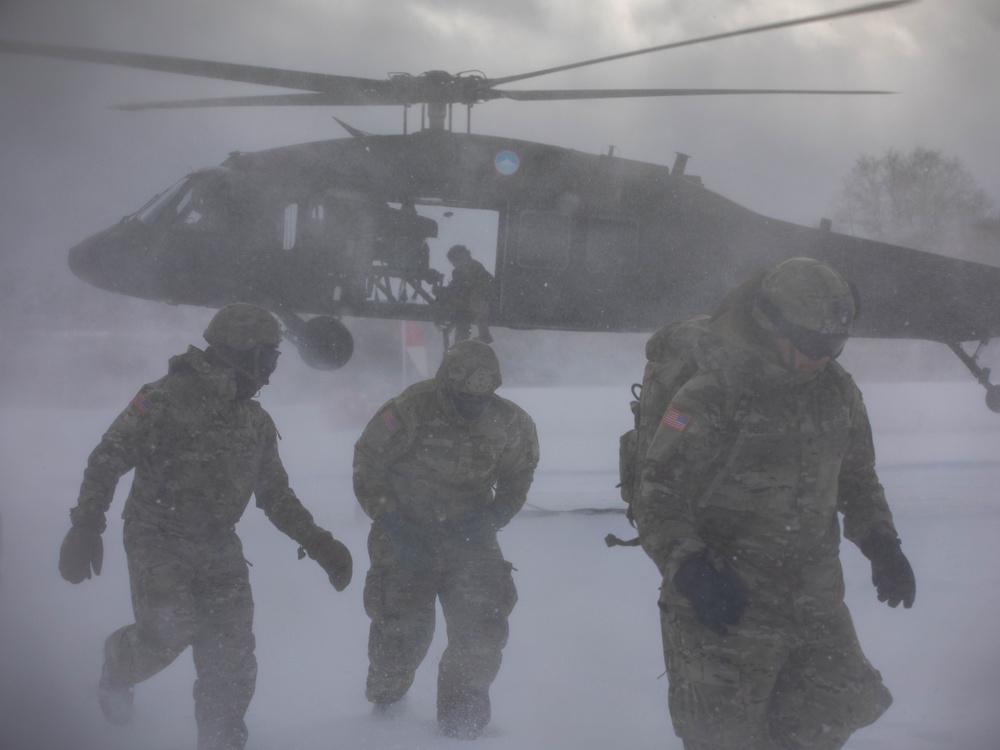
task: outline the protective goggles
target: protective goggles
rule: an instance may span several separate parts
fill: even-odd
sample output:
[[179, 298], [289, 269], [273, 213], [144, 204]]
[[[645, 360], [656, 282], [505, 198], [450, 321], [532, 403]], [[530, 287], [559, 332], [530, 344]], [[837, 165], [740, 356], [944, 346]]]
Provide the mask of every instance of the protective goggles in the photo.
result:
[[248, 350], [235, 350], [229, 349], [226, 353], [226, 359], [247, 377], [255, 378], [259, 377], [268, 378], [276, 368], [280, 352], [275, 346], [258, 346]]
[[762, 294], [757, 297], [756, 303], [760, 310], [775, 327], [781, 337], [787, 338], [790, 342], [799, 352], [813, 360], [819, 360], [824, 358], [835, 359], [840, 355], [849, 337], [849, 333], [837, 333], [833, 334], [821, 333], [790, 322], [782, 314], [773, 303]]
[[257, 362], [261, 371], [271, 374], [275, 369], [281, 352], [275, 347], [265, 346], [257, 347]]

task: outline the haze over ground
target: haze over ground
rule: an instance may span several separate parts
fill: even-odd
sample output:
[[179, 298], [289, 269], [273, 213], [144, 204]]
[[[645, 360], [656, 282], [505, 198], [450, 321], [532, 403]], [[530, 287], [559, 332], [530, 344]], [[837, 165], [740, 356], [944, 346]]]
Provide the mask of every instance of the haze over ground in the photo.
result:
[[[167, 357], [198, 341], [210, 312], [127, 299], [84, 286], [66, 268], [67, 247], [133, 211], [188, 171], [221, 162], [228, 153], [341, 136], [331, 114], [371, 133], [399, 133], [402, 117], [396, 108], [249, 110], [122, 113], [107, 106], [132, 101], [257, 93], [260, 88], [93, 65], [0, 55], [0, 361], [3, 407], [0, 566], [0, 728], [18, 739], [13, 750], [134, 747], [136, 738], [160, 737], [164, 748], [187, 746], [192, 735], [189, 656], [139, 693], [141, 722], [130, 735], [105, 726], [92, 700], [101, 639], [130, 616], [115, 502], [105, 575], [78, 588], [57, 579], [55, 557], [88, 451], [138, 385], [161, 375]], [[679, 50], [539, 79], [530, 87], [711, 86], [874, 88], [899, 91], [888, 97], [677, 99], [606, 104], [493, 102], [473, 109], [473, 131], [531, 139], [670, 165], [677, 150], [694, 156], [689, 168], [710, 188], [760, 213], [810, 226], [832, 213], [832, 198], [857, 155], [920, 144], [961, 158], [988, 193], [1000, 200], [1000, 157], [995, 136], [1000, 104], [1000, 6], [993, 0], [926, 0], [886, 13]], [[981, 390], [942, 346], [852, 341], [844, 361], [862, 375], [893, 507], [920, 580], [915, 610], [894, 613], [875, 603], [861, 556], [846, 550], [851, 595], [865, 647], [898, 697], [889, 716], [851, 742], [853, 748], [994, 750], [1000, 731], [996, 718], [1000, 581], [996, 574], [997, 416], [984, 410]], [[374, 77], [394, 71], [479, 70], [498, 76], [845, 6], [828, 2], [535, 2], [200, 2], [9, 0], [0, 5], [0, 37], [151, 52]], [[294, 546], [251, 510], [244, 535], [254, 547], [262, 682], [251, 717], [254, 747], [435, 747], [431, 714], [432, 652], [406, 723], [381, 729], [370, 726], [361, 692], [366, 622], [359, 601], [365, 526], [355, 515], [346, 472], [347, 454], [360, 426], [345, 404], [374, 407], [404, 384], [390, 325], [347, 322], [359, 335], [358, 359], [334, 375], [305, 371], [289, 346], [266, 402], [279, 420], [293, 483], [311, 508], [346, 536], [359, 558], [359, 580], [339, 598], [318, 571], [294, 560]], [[503, 541], [519, 568], [522, 599], [497, 693], [497, 734], [482, 741], [495, 748], [602, 748], [625, 740], [633, 747], [676, 748], [664, 707], [651, 564], [635, 551], [608, 551], [600, 541], [613, 519], [564, 515], [518, 519]], [[547, 437], [537, 501], [563, 507], [614, 501], [616, 439], [627, 426], [627, 386], [641, 375], [643, 336], [501, 333], [497, 347], [511, 368], [511, 386], [538, 378], [556, 388], [509, 392], [529, 402]], [[911, 384], [932, 376], [935, 386], [880, 382], [886, 370]], [[390, 348], [367, 346], [381, 335]]]
[[[514, 566], [520, 600], [511, 619], [511, 637], [493, 693], [494, 725], [476, 744], [484, 750], [681, 750], [668, 721], [656, 605], [658, 578], [654, 565], [636, 548], [605, 548], [604, 534], [631, 532], [622, 514], [541, 513], [622, 506], [617, 497], [617, 435], [627, 427], [627, 393], [617, 388], [504, 388], [502, 392], [531, 411], [538, 425], [543, 457], [527, 507], [501, 535], [501, 544]], [[1000, 418], [984, 409], [979, 387], [964, 381], [929, 384], [863, 384], [873, 422], [881, 476], [918, 583], [915, 607], [892, 610], [876, 601], [867, 562], [849, 542], [842, 549], [850, 605], [865, 650], [894, 693], [895, 704], [877, 724], [854, 735], [847, 750], [995, 750], [1000, 731], [995, 702], [1000, 692], [1000, 575], [997, 441]], [[75, 587], [59, 578], [55, 562], [87, 454], [117, 411], [118, 407], [0, 407], [0, 470], [5, 481], [0, 506], [0, 746], [12, 750], [174, 750], [194, 744], [191, 653], [136, 689], [137, 721], [124, 729], [105, 723], [95, 700], [104, 637], [131, 618], [119, 516], [129, 480], [123, 481], [108, 519], [104, 573]], [[345, 541], [355, 554], [355, 581], [338, 595], [313, 561], [296, 561], [295, 544], [275, 530], [253, 506], [239, 524], [254, 588], [260, 681], [248, 716], [249, 748], [407, 750], [468, 746], [437, 735], [434, 719], [435, 672], [443, 644], [443, 624], [398, 722], [373, 722], [363, 695], [368, 621], [361, 600], [368, 521], [357, 512], [351, 490], [350, 454], [362, 422], [331, 399], [289, 401], [280, 370], [263, 398], [283, 435], [281, 451], [293, 485], [318, 520]], [[112, 384], [129, 399], [135, 381], [117, 380]]]

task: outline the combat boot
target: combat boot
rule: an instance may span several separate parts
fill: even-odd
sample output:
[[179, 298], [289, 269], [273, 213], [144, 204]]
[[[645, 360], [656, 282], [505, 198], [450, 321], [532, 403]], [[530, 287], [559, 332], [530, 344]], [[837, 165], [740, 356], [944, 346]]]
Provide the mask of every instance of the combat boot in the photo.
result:
[[106, 663], [102, 669], [102, 673], [98, 687], [98, 701], [103, 714], [108, 721], [117, 725], [124, 725], [130, 723], [134, 715], [133, 696], [133, 686], [113, 679], [110, 675]]
[[451, 738], [465, 740], [475, 740], [481, 735], [490, 721], [491, 715], [490, 699], [486, 690], [465, 689], [460, 691], [444, 689], [439, 685], [437, 705], [437, 715], [439, 727], [442, 734]]
[[383, 721], [390, 721], [400, 718], [405, 712], [405, 696], [395, 701], [387, 702], [381, 702], [377, 701], [372, 704], [371, 714], [376, 720]]

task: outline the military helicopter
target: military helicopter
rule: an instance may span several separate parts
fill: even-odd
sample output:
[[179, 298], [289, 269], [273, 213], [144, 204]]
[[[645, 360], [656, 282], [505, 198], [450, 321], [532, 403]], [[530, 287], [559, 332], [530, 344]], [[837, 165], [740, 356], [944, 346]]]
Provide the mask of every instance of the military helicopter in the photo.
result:
[[[889, 9], [913, 0], [893, 0], [697, 38], [500, 78], [488, 78], [479, 72], [394, 74], [379, 80], [144, 54], [0, 40], [0, 52], [35, 55], [282, 87], [303, 93], [127, 104], [123, 110], [233, 106], [403, 106], [403, 134], [371, 135], [338, 120], [351, 137], [230, 155], [221, 165], [192, 172], [111, 227], [79, 243], [68, 252], [71, 270], [90, 284], [119, 293], [172, 303], [219, 307], [236, 300], [260, 304], [279, 315], [307, 364], [333, 370], [350, 360], [354, 342], [342, 316], [433, 321], [446, 333], [462, 314], [441, 303], [444, 274], [430, 266], [428, 241], [438, 237], [438, 223], [420, 210], [490, 211], [497, 225], [491, 324], [516, 329], [641, 332], [654, 330], [669, 319], [710, 308], [743, 274], [797, 255], [827, 260], [858, 285], [864, 308], [854, 330], [861, 337], [926, 339], [947, 344], [986, 389], [988, 407], [1000, 412], [1000, 388], [979, 363], [980, 350], [1000, 332], [1000, 269], [832, 232], [828, 222], [814, 229], [759, 215], [711, 191], [685, 172], [687, 157], [681, 153], [670, 167], [520, 140], [471, 133], [471, 107], [490, 100], [540, 101], [675, 96], [790, 94], [856, 95], [890, 93], [877, 91], [760, 89], [638, 89], [510, 90], [500, 86], [565, 70], [736, 36]], [[452, 129], [455, 104], [466, 106], [466, 133]], [[420, 127], [409, 133], [408, 109], [420, 106]], [[979, 342], [972, 355], [962, 345]]]

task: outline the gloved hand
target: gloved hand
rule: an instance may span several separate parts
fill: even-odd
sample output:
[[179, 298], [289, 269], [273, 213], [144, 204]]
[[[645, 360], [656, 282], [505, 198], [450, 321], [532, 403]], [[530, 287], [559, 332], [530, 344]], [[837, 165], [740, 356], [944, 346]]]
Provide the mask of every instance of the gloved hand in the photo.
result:
[[872, 581], [877, 591], [878, 601], [887, 602], [890, 607], [895, 608], [902, 602], [905, 608], [911, 608], [915, 599], [915, 577], [911, 566], [901, 549], [901, 541], [893, 535], [875, 531], [859, 546], [863, 554], [871, 561]]
[[456, 534], [461, 541], [472, 547], [485, 547], [496, 540], [497, 531], [507, 525], [510, 519], [502, 509], [495, 505], [490, 505], [472, 512], [456, 526]]
[[434, 560], [433, 551], [424, 531], [416, 524], [407, 519], [398, 512], [392, 511], [381, 521], [382, 527], [389, 539], [396, 557], [401, 566], [413, 572], [422, 572], [430, 570], [433, 566]]
[[726, 625], [734, 626], [738, 624], [748, 603], [745, 585], [733, 574], [717, 570], [708, 557], [708, 552], [703, 550], [688, 557], [682, 562], [673, 578], [674, 587], [693, 605], [696, 618], [704, 626], [721, 635], [726, 635]]
[[337, 591], [343, 591], [349, 584], [352, 578], [353, 564], [351, 553], [345, 545], [334, 538], [330, 532], [322, 531], [314, 536], [302, 549], [324, 569], [328, 576], [331, 583]]
[[103, 562], [103, 544], [100, 531], [83, 525], [72, 525], [61, 544], [59, 560], [59, 570], [62, 577], [75, 585], [86, 579], [90, 579], [92, 570], [94, 575], [100, 575]]

